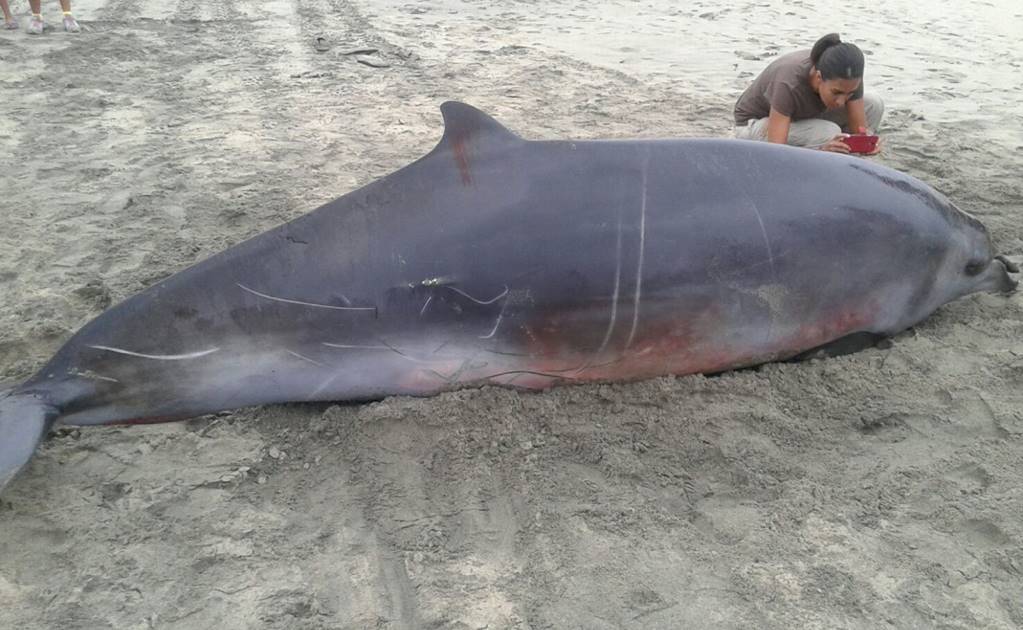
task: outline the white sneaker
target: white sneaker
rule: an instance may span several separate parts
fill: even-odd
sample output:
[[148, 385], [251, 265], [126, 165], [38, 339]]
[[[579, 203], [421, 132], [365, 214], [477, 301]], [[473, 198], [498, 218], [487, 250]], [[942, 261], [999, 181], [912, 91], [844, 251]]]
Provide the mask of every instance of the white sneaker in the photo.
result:
[[78, 23], [73, 16], [65, 15], [63, 19], [63, 25], [66, 32], [73, 33], [79, 33], [81, 29]]
[[33, 16], [30, 21], [27, 29], [27, 33], [35, 35], [42, 34], [45, 28], [45, 24], [43, 20], [39, 18]]

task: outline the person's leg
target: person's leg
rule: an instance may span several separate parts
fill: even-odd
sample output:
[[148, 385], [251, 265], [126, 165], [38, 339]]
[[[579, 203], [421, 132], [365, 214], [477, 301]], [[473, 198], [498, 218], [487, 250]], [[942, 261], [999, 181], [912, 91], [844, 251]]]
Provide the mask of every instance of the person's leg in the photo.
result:
[[735, 128], [735, 137], [739, 139], [765, 141], [767, 137], [767, 117], [761, 119], [748, 121], [747, 125], [737, 125]]
[[[842, 131], [835, 123], [819, 119], [811, 119], [791, 122], [789, 130], [787, 145], [816, 149], [825, 144]], [[767, 141], [767, 117], [752, 121], [746, 126], [735, 126], [735, 137], [739, 139]]]
[[45, 24], [42, 19], [41, 12], [41, 0], [29, 0], [29, 3], [32, 14], [27, 31], [30, 34], [42, 34], [45, 28]]
[[841, 128], [833, 122], [815, 118], [791, 122], [787, 141], [789, 145], [814, 149], [819, 148], [841, 133]]
[[76, 33], [80, 32], [80, 27], [77, 21], [73, 16], [71, 12], [71, 5], [70, 0], [60, 0], [60, 4], [63, 12], [63, 24], [64, 28], [67, 32]]
[[876, 133], [883, 119], [885, 111], [885, 106], [883, 100], [875, 94], [865, 94], [863, 99], [868, 128]]
[[1, 9], [4, 17], [4, 28], [8, 30], [13, 30], [18, 28], [18, 23], [16, 18], [12, 14], [10, 10], [8, 0], [0, 0], [0, 11]]

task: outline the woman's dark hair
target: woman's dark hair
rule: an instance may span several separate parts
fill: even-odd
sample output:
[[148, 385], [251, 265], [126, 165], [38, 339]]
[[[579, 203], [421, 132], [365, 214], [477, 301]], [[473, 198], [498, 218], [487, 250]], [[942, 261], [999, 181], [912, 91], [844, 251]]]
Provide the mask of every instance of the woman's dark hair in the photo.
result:
[[831, 33], [820, 38], [814, 45], [811, 52], [811, 60], [813, 64], [820, 73], [823, 80], [838, 79], [855, 79], [862, 78], [864, 69], [864, 57], [862, 52], [855, 44], [843, 43], [837, 33]]

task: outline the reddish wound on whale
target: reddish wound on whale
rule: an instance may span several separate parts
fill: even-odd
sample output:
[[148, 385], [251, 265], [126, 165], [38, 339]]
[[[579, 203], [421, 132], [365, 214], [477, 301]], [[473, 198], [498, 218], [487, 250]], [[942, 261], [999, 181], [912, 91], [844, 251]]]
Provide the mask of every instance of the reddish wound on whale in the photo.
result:
[[462, 134], [458, 134], [452, 139], [451, 143], [455, 161], [460, 172], [463, 185], [468, 186], [472, 184], [472, 180], [469, 167], [466, 143], [466, 136]]

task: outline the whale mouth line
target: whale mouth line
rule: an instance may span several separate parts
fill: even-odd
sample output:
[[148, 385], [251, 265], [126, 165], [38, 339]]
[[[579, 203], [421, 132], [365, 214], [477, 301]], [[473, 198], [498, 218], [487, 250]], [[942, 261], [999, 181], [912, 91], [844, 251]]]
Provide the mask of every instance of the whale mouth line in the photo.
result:
[[992, 259], [1001, 262], [1008, 273], [1020, 273], [1020, 264], [1003, 254], [997, 255]]
[[1020, 264], [1006, 256], [1001, 254], [993, 257], [989, 263], [983, 275], [985, 284], [988, 291], [1008, 295], [1013, 293], [1018, 289], [1019, 281], [1014, 274], [1018, 274], [1020, 270]]

